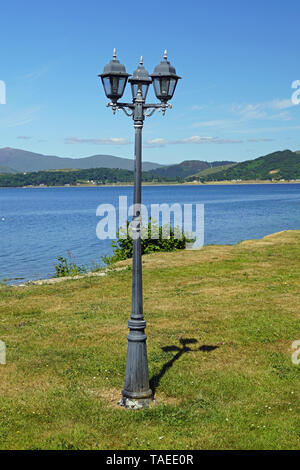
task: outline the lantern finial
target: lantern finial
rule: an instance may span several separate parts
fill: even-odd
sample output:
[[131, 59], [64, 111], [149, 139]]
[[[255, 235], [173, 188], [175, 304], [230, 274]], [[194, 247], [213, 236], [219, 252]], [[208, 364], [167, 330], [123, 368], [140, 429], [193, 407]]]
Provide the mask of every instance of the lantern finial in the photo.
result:
[[141, 56], [140, 59], [140, 65], [143, 65], [143, 56]]
[[116, 49], [115, 47], [113, 50], [113, 58], [116, 59], [117, 58]]
[[167, 49], [165, 49], [164, 54], [164, 59], [167, 60]]

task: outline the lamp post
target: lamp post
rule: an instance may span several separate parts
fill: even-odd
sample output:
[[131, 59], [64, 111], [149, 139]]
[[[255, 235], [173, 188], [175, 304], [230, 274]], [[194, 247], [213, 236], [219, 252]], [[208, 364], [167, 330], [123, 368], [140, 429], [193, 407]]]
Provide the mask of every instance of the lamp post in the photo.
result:
[[[105, 93], [110, 100], [107, 106], [112, 108], [114, 115], [117, 110], [122, 110], [127, 116], [131, 116], [134, 122], [135, 136], [134, 175], [134, 206], [132, 224], [133, 251], [132, 278], [132, 304], [131, 317], [128, 323], [129, 330], [127, 356], [125, 375], [125, 384], [119, 404], [127, 408], [138, 409], [148, 406], [152, 396], [152, 392], [149, 385], [148, 367], [145, 330], [146, 324], [143, 313], [142, 279], [141, 242], [142, 225], [141, 210], [142, 153], [142, 130], [145, 117], [150, 117], [157, 110], [162, 112], [163, 116], [171, 106], [168, 102], [173, 96], [177, 83], [180, 78], [167, 59], [167, 51], [165, 51], [163, 60], [155, 69], [153, 74], [149, 75], [143, 64], [143, 58], [141, 57], [140, 64], [129, 79], [124, 65], [120, 64], [116, 56], [116, 50], [114, 49], [113, 58], [104, 68], [104, 72], [100, 75]], [[117, 101], [123, 96], [127, 81], [131, 84], [132, 98], [132, 103], [121, 103]], [[147, 93], [152, 80], [154, 85], [154, 92], [161, 103], [146, 104]]]

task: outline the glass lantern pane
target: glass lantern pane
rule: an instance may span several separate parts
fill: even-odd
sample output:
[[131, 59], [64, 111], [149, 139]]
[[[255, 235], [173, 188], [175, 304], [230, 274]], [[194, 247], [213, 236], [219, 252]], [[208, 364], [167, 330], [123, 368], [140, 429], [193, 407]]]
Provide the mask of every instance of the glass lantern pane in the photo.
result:
[[111, 95], [114, 96], [119, 96], [118, 90], [119, 88], [119, 77], [115, 76], [111, 76]]
[[137, 94], [138, 89], [138, 85], [136, 84], [131, 84], [132, 92], [132, 98], [135, 99]]
[[111, 94], [110, 92], [111, 92], [110, 80], [109, 77], [104, 77], [106, 78], [102, 78], [104, 89], [105, 93], [107, 96]]
[[139, 83], [133, 83], [131, 84], [132, 90], [132, 96], [134, 100], [137, 96], [138, 89], [139, 90], [141, 90], [142, 96], [145, 101], [147, 95], [148, 89], [149, 86], [147, 84]]
[[160, 81], [160, 92], [162, 97], [166, 97], [170, 94], [168, 92], [169, 90], [169, 79], [167, 78], [161, 78]]
[[144, 83], [141, 87], [142, 95], [145, 101], [145, 98], [146, 100], [149, 85], [145, 84]]
[[127, 77], [115, 75], [110, 75], [105, 77], [101, 77], [104, 88], [105, 93], [108, 98], [112, 100], [117, 100], [122, 97], [126, 85], [127, 79]]
[[123, 94], [125, 86], [125, 79], [126, 81], [125, 77], [122, 77], [117, 80], [119, 80], [118, 89], [118, 95], [121, 97]]
[[169, 93], [170, 98], [172, 98], [172, 97], [174, 93], [177, 81], [177, 79], [172, 78], [171, 80], [170, 78]]
[[154, 78], [153, 83], [155, 94], [157, 97], [158, 99], [160, 95], [160, 80], [158, 78]]

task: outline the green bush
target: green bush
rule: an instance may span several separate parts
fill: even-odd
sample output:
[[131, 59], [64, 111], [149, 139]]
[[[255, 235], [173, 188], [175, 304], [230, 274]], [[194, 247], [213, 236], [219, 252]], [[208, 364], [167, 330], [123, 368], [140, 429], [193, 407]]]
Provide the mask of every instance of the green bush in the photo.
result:
[[[142, 236], [141, 243], [142, 255], [160, 251], [161, 252], [169, 252], [181, 249], [185, 249], [186, 243], [195, 241], [186, 235], [181, 233], [181, 229], [178, 227], [173, 228], [168, 224], [160, 226], [155, 222], [150, 219], [147, 225], [142, 228]], [[121, 228], [117, 233], [117, 239], [112, 242], [113, 254], [112, 256], [103, 256], [102, 260], [108, 265], [112, 264], [119, 261], [127, 259], [132, 257], [133, 247], [133, 242], [131, 226], [129, 221], [127, 221], [127, 230]], [[151, 238], [153, 234], [155, 234], [155, 238]]]
[[87, 268], [84, 266], [79, 266], [72, 262], [68, 261], [68, 259], [58, 255], [57, 260], [58, 262], [55, 266], [55, 277], [59, 277], [74, 276], [81, 274], [83, 274], [87, 272]]

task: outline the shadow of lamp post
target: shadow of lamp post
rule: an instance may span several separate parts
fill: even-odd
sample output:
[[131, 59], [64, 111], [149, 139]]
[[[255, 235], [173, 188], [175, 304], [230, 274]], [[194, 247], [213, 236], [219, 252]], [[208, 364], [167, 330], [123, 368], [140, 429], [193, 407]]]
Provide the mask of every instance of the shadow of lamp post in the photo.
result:
[[[163, 61], [158, 65], [150, 76], [143, 65], [143, 58], [141, 57], [140, 64], [129, 79], [124, 65], [120, 64], [116, 56], [116, 50], [114, 49], [112, 60], [104, 67], [104, 71], [100, 75], [106, 96], [111, 100], [107, 106], [112, 108], [114, 115], [117, 110], [122, 110], [128, 116], [133, 118], [135, 133], [134, 178], [134, 206], [132, 223], [133, 253], [132, 286], [132, 306], [131, 317], [128, 323], [129, 330], [126, 369], [125, 374], [125, 384], [119, 404], [127, 408], [139, 409], [148, 406], [152, 396], [152, 392], [149, 385], [148, 368], [145, 331], [146, 325], [143, 314], [142, 280], [141, 245], [141, 230], [142, 226], [141, 213], [142, 148], [142, 130], [145, 117], [150, 117], [156, 110], [161, 111], [163, 115], [171, 106], [168, 102], [173, 96], [179, 77], [167, 58], [167, 51], [165, 51]], [[132, 98], [132, 103], [121, 103], [117, 101], [123, 96], [127, 81], [131, 84]], [[146, 104], [147, 93], [151, 83], [153, 83], [155, 93], [160, 103], [152, 104]]]

